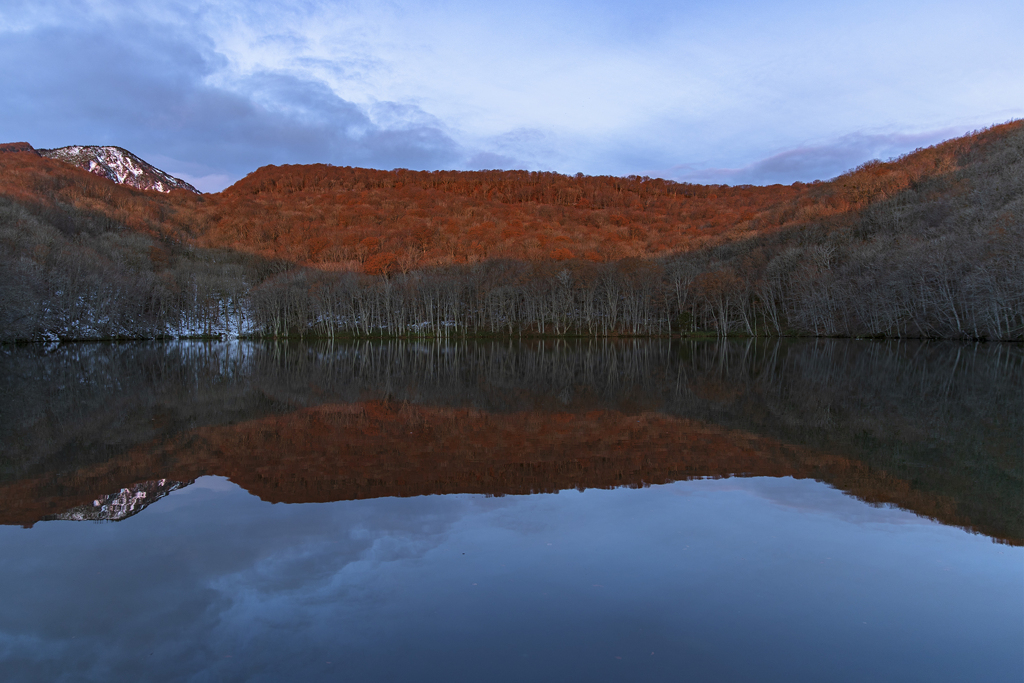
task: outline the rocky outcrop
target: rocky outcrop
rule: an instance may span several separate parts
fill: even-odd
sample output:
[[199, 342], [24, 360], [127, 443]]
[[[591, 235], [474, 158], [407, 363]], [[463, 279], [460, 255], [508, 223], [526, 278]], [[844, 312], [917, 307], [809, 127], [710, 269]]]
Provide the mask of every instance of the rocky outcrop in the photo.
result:
[[41, 156], [71, 164], [117, 183], [144, 190], [154, 190], [167, 193], [178, 188], [199, 194], [198, 190], [190, 184], [155, 167], [123, 148], [112, 146], [76, 146], [36, 150]]
[[80, 521], [120, 521], [136, 514], [173, 491], [188, 485], [194, 482], [169, 481], [165, 478], [153, 481], [146, 481], [122, 488], [118, 492], [96, 498], [92, 503], [71, 508], [65, 512], [44, 517], [44, 521], [55, 520]]

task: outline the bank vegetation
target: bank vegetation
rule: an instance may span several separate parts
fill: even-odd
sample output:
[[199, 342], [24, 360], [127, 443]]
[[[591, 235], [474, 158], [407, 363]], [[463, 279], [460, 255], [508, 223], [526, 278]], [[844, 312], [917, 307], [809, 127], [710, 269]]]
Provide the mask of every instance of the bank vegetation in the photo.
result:
[[126, 188], [52, 160], [21, 152], [0, 154], [0, 338], [11, 341], [202, 336], [302, 337], [623, 336], [712, 335], [937, 338], [1020, 341], [1024, 334], [1024, 124], [1013, 121], [886, 162], [871, 162], [828, 182], [766, 187], [699, 186], [638, 177], [614, 178], [519, 172], [411, 172], [310, 166], [264, 167], [218, 195], [162, 194]]

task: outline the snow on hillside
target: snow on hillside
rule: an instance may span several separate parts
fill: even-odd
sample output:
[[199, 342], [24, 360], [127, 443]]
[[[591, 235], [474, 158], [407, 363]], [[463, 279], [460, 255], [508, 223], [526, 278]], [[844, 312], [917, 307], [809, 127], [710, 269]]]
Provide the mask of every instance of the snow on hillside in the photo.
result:
[[197, 189], [185, 181], [170, 175], [146, 162], [125, 149], [114, 146], [80, 146], [76, 145], [61, 148], [36, 150], [41, 156], [69, 163], [90, 172], [107, 178], [117, 183], [127, 185], [138, 189], [168, 192], [174, 189], [183, 189], [198, 193]]
[[44, 517], [44, 521], [64, 520], [71, 521], [119, 521], [132, 516], [174, 491], [189, 485], [194, 481], [181, 482], [161, 479], [138, 483], [126, 488], [122, 488], [116, 493], [102, 496], [93, 501], [91, 505], [86, 504], [55, 515]]

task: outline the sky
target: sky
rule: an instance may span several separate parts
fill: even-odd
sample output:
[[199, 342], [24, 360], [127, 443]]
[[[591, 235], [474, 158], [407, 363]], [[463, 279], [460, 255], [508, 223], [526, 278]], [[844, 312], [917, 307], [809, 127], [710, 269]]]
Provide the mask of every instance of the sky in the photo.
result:
[[387, 169], [531, 169], [595, 175], [646, 175], [690, 182], [770, 184], [831, 178], [873, 158], [885, 159], [987, 126], [1024, 117], [1024, 4], [1018, 0], [811, 2], [807, 0], [676, 2], [545, 2], [246, 0], [136, 2], [129, 0], [5, 0], [0, 7], [0, 142], [27, 141], [39, 148], [81, 144], [119, 145], [206, 191], [217, 191], [264, 164], [319, 163]]

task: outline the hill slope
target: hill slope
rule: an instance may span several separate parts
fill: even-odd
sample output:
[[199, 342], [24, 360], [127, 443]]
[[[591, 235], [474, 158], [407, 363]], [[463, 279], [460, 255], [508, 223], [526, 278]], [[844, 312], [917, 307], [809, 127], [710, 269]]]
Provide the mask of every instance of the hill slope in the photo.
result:
[[7, 338], [129, 336], [190, 331], [267, 334], [399, 333], [656, 334], [693, 332], [1020, 339], [1024, 325], [1024, 124], [1013, 121], [887, 162], [872, 162], [826, 183], [763, 187], [699, 186], [646, 178], [573, 177], [550, 173], [380, 171], [319, 165], [263, 167], [218, 195], [143, 193], [25, 151], [0, 154], [0, 304], [0, 334]]
[[183, 189], [196, 193], [200, 192], [187, 182], [172, 176], [146, 162], [127, 150], [114, 146], [76, 146], [37, 150], [41, 156], [71, 164], [117, 183], [144, 190], [153, 190], [161, 192], [169, 192], [173, 189]]

